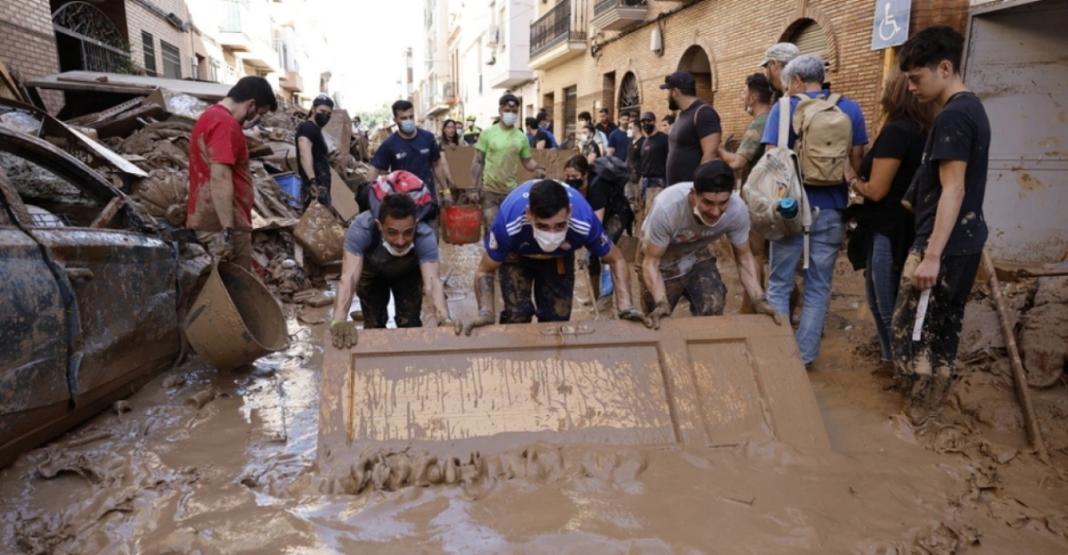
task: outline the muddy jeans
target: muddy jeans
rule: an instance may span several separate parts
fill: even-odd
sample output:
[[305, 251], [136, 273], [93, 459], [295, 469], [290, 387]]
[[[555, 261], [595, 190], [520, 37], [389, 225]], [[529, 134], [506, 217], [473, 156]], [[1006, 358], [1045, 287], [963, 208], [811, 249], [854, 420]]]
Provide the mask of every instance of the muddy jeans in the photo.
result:
[[492, 226], [498, 213], [503, 200], [507, 197], [507, 193], [500, 193], [484, 190], [480, 191], [480, 201], [483, 214], [483, 219], [484, 229], [488, 233]]
[[385, 328], [388, 321], [388, 303], [392, 292], [395, 306], [395, 322], [398, 328], [421, 327], [422, 289], [422, 277], [420, 271], [417, 270], [398, 277], [388, 277], [364, 271], [358, 283], [356, 290], [364, 317], [364, 327], [369, 329], [376, 328]]
[[910, 405], [930, 411], [941, 407], [957, 375], [955, 364], [966, 303], [974, 282], [981, 258], [980, 254], [943, 257], [938, 277], [931, 293], [919, 341], [912, 341], [914, 324], [921, 291], [912, 286], [911, 277], [921, 258], [921, 254], [914, 252], [909, 255], [902, 274], [893, 321], [893, 333], [892, 344], [895, 369], [904, 391], [908, 394]]
[[[251, 231], [232, 230], [232, 249], [229, 261], [247, 270], [252, 270], [252, 254]], [[214, 232], [196, 231], [196, 237], [198, 241], [208, 252], [214, 258], [218, 258], [224, 247], [224, 232]]]
[[518, 323], [529, 323], [536, 314], [539, 322], [568, 321], [570, 318], [574, 288], [575, 267], [573, 255], [546, 259], [533, 259], [519, 256], [517, 260], [510, 259], [502, 264], [498, 272], [504, 307], [500, 316], [500, 324]]
[[[836, 261], [844, 236], [844, 227], [841, 210], [825, 209], [815, 214], [810, 235], [810, 258], [808, 270], [804, 270], [804, 298], [800, 324], [796, 333], [796, 338], [803, 362], [807, 365], [813, 362], [819, 353], [825, 319], [831, 295], [831, 287]], [[791, 293], [794, 288], [794, 277], [803, 255], [803, 235], [795, 235], [770, 243], [770, 272], [767, 293], [768, 302], [781, 314], [789, 314]]]
[[[683, 274], [670, 277], [665, 276], [664, 282], [667, 299], [673, 311], [681, 298], [685, 297], [689, 302], [691, 315], [699, 316], [722, 315], [725, 307], [726, 289], [718, 270], [715, 257], [697, 262]], [[645, 313], [650, 312], [654, 306], [654, 301], [651, 294], [647, 290], [643, 290], [642, 302]], [[666, 270], [662, 267], [661, 271]]]

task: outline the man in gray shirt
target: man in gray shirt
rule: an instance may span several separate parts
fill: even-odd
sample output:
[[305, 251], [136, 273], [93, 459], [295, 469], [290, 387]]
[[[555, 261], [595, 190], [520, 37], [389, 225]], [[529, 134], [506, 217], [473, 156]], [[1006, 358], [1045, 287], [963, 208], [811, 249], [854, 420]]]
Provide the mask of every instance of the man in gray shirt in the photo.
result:
[[432, 228], [416, 219], [416, 203], [406, 194], [389, 194], [382, 199], [376, 218], [370, 211], [362, 213], [354, 219], [346, 234], [341, 277], [339, 283], [330, 327], [333, 345], [338, 349], [351, 348], [357, 341], [356, 327], [347, 314], [355, 290], [362, 307], [365, 328], [385, 328], [388, 320], [387, 307], [392, 293], [395, 303], [397, 327], [420, 327], [423, 294], [434, 300], [437, 325], [451, 325], [439, 273], [439, 257], [436, 234]]
[[699, 165], [693, 182], [682, 182], [667, 188], [657, 196], [642, 228], [642, 280], [644, 287], [643, 303], [654, 326], [658, 326], [660, 318], [669, 317], [681, 297], [687, 297], [693, 316], [722, 315], [725, 305], [726, 289], [718, 270], [711, 245], [722, 235], [726, 235], [731, 242], [740, 280], [750, 298], [756, 299], [755, 312], [773, 316], [779, 325], [786, 320], [767, 303], [759, 280], [755, 261], [749, 246], [749, 214], [744, 202], [734, 192], [734, 176], [732, 170], [720, 159]]

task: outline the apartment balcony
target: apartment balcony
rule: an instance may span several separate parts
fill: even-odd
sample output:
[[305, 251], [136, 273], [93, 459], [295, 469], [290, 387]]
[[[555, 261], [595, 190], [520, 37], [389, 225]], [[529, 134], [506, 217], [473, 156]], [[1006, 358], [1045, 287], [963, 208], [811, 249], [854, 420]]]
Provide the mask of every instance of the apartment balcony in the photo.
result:
[[239, 52], [245, 52], [251, 50], [253, 46], [253, 38], [247, 31], [247, 23], [252, 17], [246, 0], [224, 0], [219, 3], [222, 13], [218, 39], [222, 47]]
[[301, 74], [291, 70], [284, 73], [279, 80], [281, 88], [285, 89], [292, 92], [303, 92], [303, 82]]
[[649, 9], [647, 0], [597, 0], [594, 9], [593, 25], [601, 30], [614, 31], [621, 31], [644, 21], [648, 13]]
[[575, 14], [573, 8], [574, 0], [563, 0], [531, 24], [530, 34], [530, 68], [537, 70], [545, 70], [581, 55], [586, 49], [586, 29], [582, 14]]

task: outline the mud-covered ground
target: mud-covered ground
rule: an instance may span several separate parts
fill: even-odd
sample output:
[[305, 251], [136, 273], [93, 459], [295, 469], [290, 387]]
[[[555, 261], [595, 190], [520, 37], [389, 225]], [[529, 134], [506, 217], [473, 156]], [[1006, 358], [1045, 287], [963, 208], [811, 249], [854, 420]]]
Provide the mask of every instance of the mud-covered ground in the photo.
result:
[[[721, 449], [635, 449], [532, 446], [542, 462], [518, 467], [513, 478], [476, 489], [447, 484], [349, 495], [322, 495], [313, 486], [320, 368], [328, 308], [287, 307], [291, 349], [263, 359], [249, 373], [221, 374], [195, 362], [157, 377], [133, 397], [0, 472], [0, 551], [15, 553], [195, 553], [480, 552], [639, 553], [1068, 553], [1068, 431], [1068, 392], [1063, 384], [1033, 393], [1054, 463], [1046, 467], [1027, 449], [1009, 373], [985, 304], [969, 306], [966, 350], [996, 355], [976, 358], [941, 421], [916, 430], [897, 414], [899, 401], [879, 367], [860, 277], [841, 261], [822, 355], [809, 375], [834, 447], [833, 451], [802, 453], [778, 443], [752, 443]], [[446, 287], [454, 312], [470, 313], [469, 274], [448, 272]], [[723, 275], [730, 279], [728, 312], [738, 310], [740, 292], [732, 265], [720, 262]], [[476, 252], [463, 251], [450, 256], [471, 268]], [[588, 306], [575, 315], [584, 319], [594, 314]]]

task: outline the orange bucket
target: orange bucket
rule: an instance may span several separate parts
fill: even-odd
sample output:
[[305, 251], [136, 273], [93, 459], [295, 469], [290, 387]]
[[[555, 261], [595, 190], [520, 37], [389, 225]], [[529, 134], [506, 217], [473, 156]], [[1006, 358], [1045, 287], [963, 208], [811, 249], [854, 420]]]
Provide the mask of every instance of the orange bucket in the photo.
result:
[[475, 205], [456, 205], [443, 207], [443, 238], [445, 242], [458, 245], [477, 243], [481, 238], [481, 228], [482, 212], [480, 207]]

